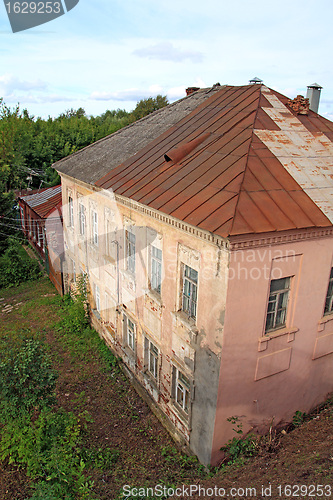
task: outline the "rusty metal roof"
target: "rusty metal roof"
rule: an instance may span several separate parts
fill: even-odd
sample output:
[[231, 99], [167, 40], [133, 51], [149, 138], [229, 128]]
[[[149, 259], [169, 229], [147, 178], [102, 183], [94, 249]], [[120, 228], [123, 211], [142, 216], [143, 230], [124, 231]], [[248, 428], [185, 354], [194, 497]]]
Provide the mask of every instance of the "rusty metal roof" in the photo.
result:
[[262, 85], [250, 85], [241, 87], [223, 86], [178, 122], [96, 182], [97, 186], [105, 188], [193, 225], [225, 237], [232, 235], [304, 228], [330, 226], [333, 221], [333, 123], [311, 111], [306, 115], [297, 115], [292, 109], [287, 107], [288, 98]]
[[34, 212], [42, 218], [46, 218], [50, 213], [50, 212], [56, 208], [60, 208], [62, 203], [61, 188], [61, 184], [56, 186], [42, 189], [37, 193], [25, 196], [19, 197], [19, 199], [25, 202], [28, 206], [34, 210]]

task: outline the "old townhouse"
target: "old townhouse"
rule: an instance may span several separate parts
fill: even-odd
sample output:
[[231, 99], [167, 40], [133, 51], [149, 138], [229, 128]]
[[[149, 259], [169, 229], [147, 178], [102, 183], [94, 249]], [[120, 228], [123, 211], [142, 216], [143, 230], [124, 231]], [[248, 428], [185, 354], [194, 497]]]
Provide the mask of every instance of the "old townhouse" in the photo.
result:
[[50, 278], [56, 287], [59, 293], [63, 293], [62, 265], [63, 259], [63, 240], [62, 217], [62, 200], [61, 185], [45, 188], [33, 193], [18, 197], [21, 227], [24, 234], [31, 245], [45, 263]]
[[85, 274], [89, 282], [92, 323], [120, 358], [174, 437], [188, 444], [203, 463], [217, 463], [221, 455], [220, 447], [234, 435], [228, 417], [237, 416], [245, 432], [252, 430], [263, 431], [268, 425], [289, 422], [296, 410], [307, 411], [333, 390], [333, 227], [333, 124], [310, 109], [308, 100], [299, 96], [293, 101], [260, 83], [237, 87], [216, 85], [209, 89], [191, 89], [186, 97], [56, 163], [62, 182], [65, 251], [68, 268], [68, 288], [78, 273]]

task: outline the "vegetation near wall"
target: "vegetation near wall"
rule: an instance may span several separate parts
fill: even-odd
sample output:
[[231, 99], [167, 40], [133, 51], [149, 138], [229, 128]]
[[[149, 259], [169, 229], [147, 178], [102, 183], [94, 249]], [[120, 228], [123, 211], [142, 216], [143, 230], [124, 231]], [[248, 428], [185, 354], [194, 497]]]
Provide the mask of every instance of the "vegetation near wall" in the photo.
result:
[[42, 274], [37, 261], [33, 259], [31, 259], [18, 241], [12, 239], [9, 241], [7, 249], [4, 251], [3, 255], [0, 255], [0, 288], [7, 288], [13, 286], [17, 286], [21, 283], [27, 281], [34, 281]]

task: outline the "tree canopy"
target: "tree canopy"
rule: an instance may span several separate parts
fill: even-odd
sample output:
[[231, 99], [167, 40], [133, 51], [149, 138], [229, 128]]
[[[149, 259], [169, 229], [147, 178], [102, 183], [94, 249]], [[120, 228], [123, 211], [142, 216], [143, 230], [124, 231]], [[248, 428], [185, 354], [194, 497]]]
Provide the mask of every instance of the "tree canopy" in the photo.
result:
[[52, 167], [53, 163], [79, 150], [133, 122], [168, 104], [166, 96], [159, 95], [140, 100], [132, 112], [124, 110], [108, 110], [98, 116], [87, 116], [85, 110], [81, 107], [76, 110], [70, 109], [61, 114], [56, 118], [43, 119], [32, 116], [26, 109], [20, 110], [18, 105], [11, 110], [0, 97], [0, 186], [1, 192], [24, 188], [28, 186], [34, 188], [50, 186], [59, 183], [60, 179]]

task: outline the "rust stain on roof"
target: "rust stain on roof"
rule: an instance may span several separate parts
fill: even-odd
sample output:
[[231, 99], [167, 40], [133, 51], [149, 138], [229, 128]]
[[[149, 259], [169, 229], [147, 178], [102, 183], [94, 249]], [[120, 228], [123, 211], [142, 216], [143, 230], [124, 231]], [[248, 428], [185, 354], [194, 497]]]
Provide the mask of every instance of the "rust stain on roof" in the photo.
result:
[[96, 185], [124, 196], [188, 223], [224, 237], [240, 234], [269, 232], [312, 227], [330, 226], [333, 221], [333, 144], [333, 124], [310, 110], [308, 115], [299, 115], [288, 106], [288, 98], [262, 85], [250, 85], [241, 87], [223, 86], [206, 99], [161, 134], [155, 137], [140, 150], [97, 181]]

